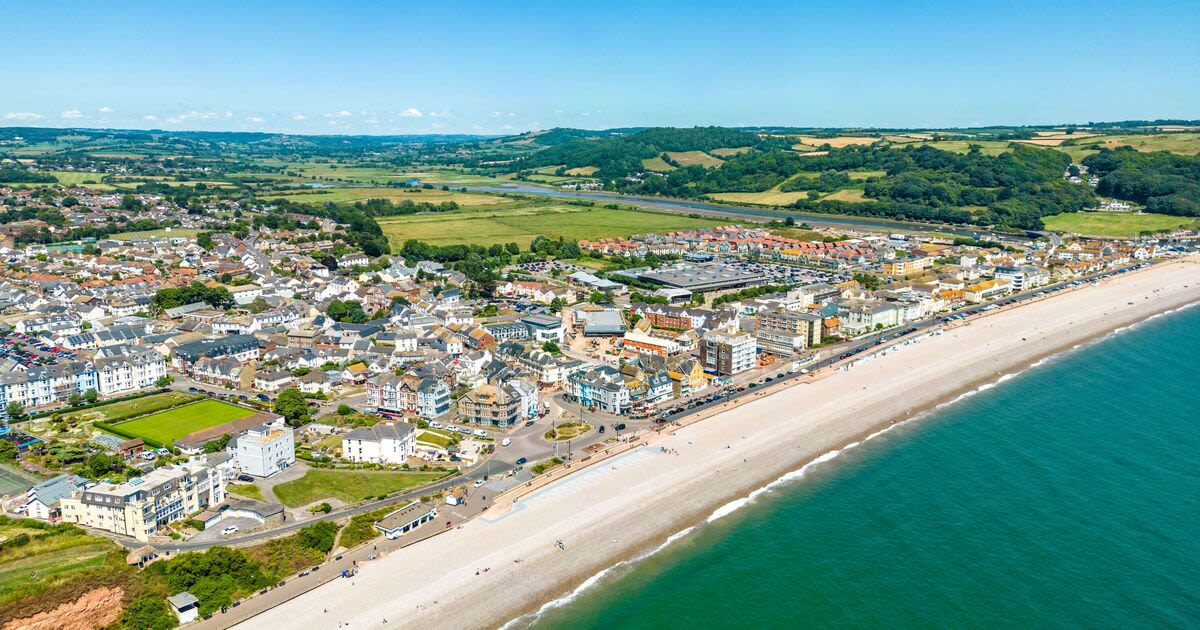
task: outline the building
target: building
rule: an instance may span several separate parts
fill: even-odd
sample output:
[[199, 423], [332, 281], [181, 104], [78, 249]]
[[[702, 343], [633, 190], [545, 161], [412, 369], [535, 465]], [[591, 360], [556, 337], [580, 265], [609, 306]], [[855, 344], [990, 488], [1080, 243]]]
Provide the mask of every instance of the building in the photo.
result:
[[273, 422], [252, 427], [230, 439], [226, 449], [232, 456], [234, 466], [244, 473], [258, 477], [269, 477], [295, 463], [295, 442], [293, 429], [287, 425], [283, 418], [279, 417]]
[[175, 348], [172, 354], [171, 366], [182, 372], [190, 374], [193, 365], [202, 358], [211, 358], [230, 357], [240, 362], [244, 362], [259, 359], [260, 353], [257, 339], [251, 335], [232, 335], [224, 337], [210, 338], [182, 344]]
[[682, 348], [679, 342], [673, 339], [650, 334], [636, 329], [626, 331], [623, 340], [623, 348], [627, 350], [641, 354], [655, 354], [665, 357], [680, 352]]
[[99, 395], [107, 396], [155, 386], [156, 382], [167, 374], [166, 358], [152, 348], [135, 346], [127, 348], [123, 346], [114, 346], [122, 351], [111, 353], [109, 348], [98, 352], [94, 361], [94, 367], [97, 374], [97, 386]]
[[709, 331], [704, 335], [700, 344], [700, 360], [704, 370], [713, 373], [723, 376], [736, 374], [753, 368], [756, 361], [757, 343], [755, 338], [748, 334], [738, 334], [734, 335]]
[[609, 366], [603, 365], [574, 373], [569, 377], [568, 394], [570, 398], [586, 406], [595, 407], [605, 412], [619, 415], [628, 412], [631, 402], [631, 393], [621, 372]]
[[883, 263], [883, 274], [889, 277], [898, 277], [905, 276], [922, 272], [927, 268], [929, 260], [927, 257], [919, 256], [907, 256], [895, 259]]
[[411, 531], [422, 524], [433, 520], [437, 514], [435, 507], [416, 501], [388, 514], [374, 524], [375, 528], [385, 535], [386, 539], [395, 539]]
[[565, 336], [565, 330], [562, 319], [555, 316], [543, 314], [532, 314], [521, 318], [520, 323], [528, 329], [528, 338], [540, 344], [549, 341], [556, 343], [563, 343]]
[[60, 501], [74, 492], [81, 490], [88, 484], [88, 480], [77, 475], [63, 474], [33, 486], [26, 492], [26, 504], [28, 516], [56, 523], [61, 517], [61, 510]]
[[1042, 268], [1030, 265], [1023, 265], [1019, 266], [997, 266], [994, 271], [994, 278], [1007, 281], [1012, 285], [1012, 290], [1018, 292], [1049, 284], [1051, 277], [1049, 271]]
[[461, 421], [495, 427], [508, 428], [537, 413], [537, 391], [535, 387], [526, 382], [516, 379], [500, 384], [486, 384], [462, 395], [458, 400], [458, 411]]
[[427, 418], [434, 418], [451, 411], [450, 389], [445, 382], [434, 378], [418, 378], [411, 376], [399, 376], [391, 374], [382, 374], [367, 381], [366, 405], [375, 407], [382, 415], [402, 415], [406, 412], [414, 412], [418, 415]]
[[963, 290], [964, 299], [969, 302], [973, 302], [977, 303], [1005, 295], [1011, 292], [1013, 285], [1006, 280], [1000, 279], [987, 280], [965, 287]]
[[763, 275], [715, 262], [703, 263], [684, 262], [660, 269], [650, 269], [630, 270], [616, 273], [633, 276], [639, 280], [678, 289], [685, 289], [693, 293], [743, 287], [760, 284], [765, 280]]
[[76, 492], [60, 501], [64, 521], [128, 536], [144, 542], [163, 532], [167, 524], [179, 520], [224, 500], [227, 481], [217, 468], [189, 464], [163, 467], [120, 484], [101, 484]]
[[416, 433], [413, 425], [401, 422], [389, 422], [355, 429], [343, 436], [342, 445], [343, 457], [353, 462], [384, 464], [402, 464], [415, 454], [416, 440]]
[[235, 388], [249, 389], [253, 384], [256, 370], [254, 362], [244, 363], [230, 356], [216, 358], [202, 357], [192, 365], [191, 375], [195, 380], [207, 383]]
[[6, 416], [6, 407], [13, 402], [18, 402], [28, 409], [58, 404], [65, 404], [73, 394], [85, 395], [89, 390], [95, 390], [98, 394], [97, 374], [91, 363], [80, 361], [75, 361], [64, 364], [44, 366], [32, 366], [23, 371], [12, 371], [0, 374], [0, 417]]
[[623, 334], [626, 329], [625, 321], [620, 309], [601, 309], [597, 310], [583, 309], [576, 309], [575, 314], [576, 325], [582, 325], [584, 336], [614, 336]]
[[[816, 313], [804, 311], [797, 311], [778, 308], [758, 312], [755, 317], [755, 331], [760, 341], [760, 345], [766, 350], [766, 345], [762, 343], [765, 337], [772, 337], [771, 333], [786, 333], [791, 335], [789, 344], [794, 350], [781, 354], [788, 354], [793, 351], [819, 344], [822, 339], [822, 316]], [[798, 346], [794, 343], [798, 334], [803, 345]], [[771, 351], [775, 354], [782, 353]]]
[[166, 598], [168, 602], [179, 621], [180, 625], [189, 623], [197, 619], [199, 612], [199, 602], [197, 598], [189, 592], [185, 591]]

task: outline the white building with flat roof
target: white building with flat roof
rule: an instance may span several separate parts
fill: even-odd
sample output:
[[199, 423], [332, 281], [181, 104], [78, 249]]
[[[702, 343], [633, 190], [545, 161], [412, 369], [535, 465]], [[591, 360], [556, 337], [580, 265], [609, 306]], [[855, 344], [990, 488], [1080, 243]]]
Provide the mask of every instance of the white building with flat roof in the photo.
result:
[[295, 442], [293, 429], [287, 425], [282, 417], [271, 423], [252, 427], [241, 434], [231, 438], [227, 448], [234, 460], [234, 464], [241, 472], [258, 477], [268, 477], [287, 468], [295, 463]]

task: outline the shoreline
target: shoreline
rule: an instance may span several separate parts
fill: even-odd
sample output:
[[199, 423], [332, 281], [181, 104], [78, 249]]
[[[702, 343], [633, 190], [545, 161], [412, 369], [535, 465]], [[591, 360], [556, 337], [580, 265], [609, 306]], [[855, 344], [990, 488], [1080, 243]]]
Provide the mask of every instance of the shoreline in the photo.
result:
[[[1193, 260], [1166, 263], [1059, 296], [992, 314], [865, 361], [845, 372], [837, 370], [796, 383], [683, 426], [647, 436], [640, 446], [554, 480], [507, 510], [489, 511], [455, 531], [363, 566], [361, 578], [333, 582], [247, 620], [255, 624], [276, 622], [328, 627], [334, 621], [353, 620], [356, 627], [377, 627], [383, 618], [403, 626], [523, 627], [541, 611], [565, 603], [618, 567], [632, 564], [709, 522], [724, 517], [761, 494], [805, 476], [812, 466], [833, 459], [851, 448], [1041, 364], [1049, 358], [1097, 341], [1136, 323], [1200, 300], [1200, 266]], [[646, 446], [659, 444], [681, 453], [677, 459]], [[343, 604], [333, 617], [321, 614], [330, 601]], [[567, 543], [563, 552], [553, 546], [557, 539]], [[1019, 342], [1005, 333], [1024, 333]]]

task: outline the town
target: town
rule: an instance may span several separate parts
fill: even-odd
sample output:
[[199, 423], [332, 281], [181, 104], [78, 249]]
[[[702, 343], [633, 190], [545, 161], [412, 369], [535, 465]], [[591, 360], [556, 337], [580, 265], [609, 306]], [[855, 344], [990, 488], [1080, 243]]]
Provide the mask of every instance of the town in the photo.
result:
[[[341, 544], [381, 539], [400, 547], [477, 516], [499, 497], [678, 419], [765, 385], [845, 361], [884, 343], [1195, 250], [1191, 233], [1128, 239], [1094, 239], [1046, 233], [957, 234], [807, 225], [793, 221], [743, 222], [564, 243], [561, 239], [478, 249], [493, 269], [481, 271], [422, 243], [367, 253], [358, 216], [221, 197], [183, 204], [164, 193], [104, 191], [81, 187], [0, 187], [0, 257], [0, 495], [0, 507], [10, 515], [78, 526], [123, 545], [137, 567], [185, 551], [268, 541], [326, 523], [348, 522], [359, 531]], [[168, 600], [182, 623], [228, 604], [182, 592]]]

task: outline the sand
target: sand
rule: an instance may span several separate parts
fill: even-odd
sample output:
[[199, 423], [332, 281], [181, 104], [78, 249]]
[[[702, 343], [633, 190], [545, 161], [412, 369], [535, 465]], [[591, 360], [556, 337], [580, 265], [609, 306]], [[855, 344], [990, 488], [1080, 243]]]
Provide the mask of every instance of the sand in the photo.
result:
[[863, 361], [846, 371], [833, 371], [745, 403], [685, 427], [649, 438], [649, 444], [579, 470], [524, 497], [508, 510], [502, 504], [461, 527], [362, 566], [358, 578], [336, 580], [243, 623], [247, 627], [332, 628], [345, 621], [358, 628], [389, 627], [476, 628], [500, 626], [570, 592], [599, 571], [661, 545], [671, 535], [729, 510], [731, 502], [849, 443], [920, 413], [1006, 375], [1028, 369], [1033, 362], [1158, 313], [1200, 300], [1200, 265], [1193, 260], [1160, 265], [988, 316]]

